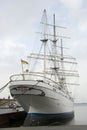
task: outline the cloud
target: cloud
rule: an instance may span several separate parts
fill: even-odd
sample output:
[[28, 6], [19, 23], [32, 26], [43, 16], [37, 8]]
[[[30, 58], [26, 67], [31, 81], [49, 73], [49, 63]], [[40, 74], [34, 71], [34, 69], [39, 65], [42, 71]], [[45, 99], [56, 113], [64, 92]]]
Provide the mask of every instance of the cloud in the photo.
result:
[[79, 9], [82, 5], [82, 0], [59, 0], [67, 7], [73, 9]]
[[87, 21], [82, 21], [84, 22], [79, 23], [79, 27], [80, 31], [84, 33], [87, 32]]
[[78, 18], [79, 22], [78, 27], [80, 31], [84, 34], [87, 30], [87, 9], [83, 9], [81, 10], [80, 10]]

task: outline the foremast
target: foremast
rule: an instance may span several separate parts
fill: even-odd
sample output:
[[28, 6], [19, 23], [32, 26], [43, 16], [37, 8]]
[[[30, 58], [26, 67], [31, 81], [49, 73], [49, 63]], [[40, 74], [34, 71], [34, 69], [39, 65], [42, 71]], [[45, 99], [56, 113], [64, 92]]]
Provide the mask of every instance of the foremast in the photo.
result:
[[43, 42], [44, 46], [44, 81], [46, 77], [46, 48], [47, 44], [46, 46], [48, 40], [46, 34], [47, 19], [46, 10], [44, 8], [43, 17], [44, 26], [43, 35], [43, 39], [41, 41]]

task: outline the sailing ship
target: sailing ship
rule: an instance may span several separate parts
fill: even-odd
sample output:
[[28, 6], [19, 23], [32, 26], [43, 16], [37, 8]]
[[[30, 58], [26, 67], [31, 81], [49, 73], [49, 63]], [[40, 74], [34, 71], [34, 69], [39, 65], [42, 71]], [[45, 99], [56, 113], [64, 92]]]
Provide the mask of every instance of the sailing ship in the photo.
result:
[[[39, 61], [39, 64], [37, 63], [38, 66], [36, 70], [31, 71], [31, 70], [24, 72], [24, 71], [20, 74], [16, 74], [11, 76], [9, 86], [11, 95], [18, 101], [27, 113], [28, 113], [24, 123], [25, 126], [40, 125], [50, 125], [55, 123], [56, 122], [60, 122], [68, 119], [72, 119], [74, 116], [74, 110], [73, 99], [70, 91], [68, 86], [74, 85], [78, 85], [75, 83], [70, 82], [71, 77], [78, 77], [78, 73], [77, 70], [73, 69], [77, 65], [76, 59], [71, 56], [64, 55], [64, 49], [67, 49], [63, 47], [63, 38], [67, 38], [69, 37], [61, 36], [57, 36], [56, 33], [56, 28], [58, 27], [63, 28], [65, 27], [57, 26], [55, 24], [55, 15], [53, 15], [53, 25], [47, 23], [47, 18], [46, 11], [45, 9], [43, 13], [44, 21], [43, 20], [42, 24], [44, 27], [43, 33], [39, 33], [41, 34], [43, 39], [41, 40], [42, 44], [39, 53], [32, 53], [27, 57], [30, 59], [35, 60], [34, 65], [35, 67], [37, 61]], [[47, 34], [46, 29], [47, 31], [47, 26], [53, 27], [53, 35], [51, 34]], [[50, 41], [50, 50], [49, 48], [47, 52], [48, 41]], [[27, 64], [29, 63], [23, 60], [22, 59], [22, 64]], [[58, 42], [60, 42], [60, 46], [57, 45]], [[42, 47], [44, 48], [42, 52], [41, 51]], [[54, 37], [50, 40], [48, 40], [52, 37]], [[65, 67], [66, 65], [67, 69]], [[73, 66], [75, 66], [74, 67], [70, 67]], [[41, 65], [40, 63], [41, 60]], [[42, 66], [43, 63], [43, 68]], [[69, 68], [68, 66], [69, 63]]]

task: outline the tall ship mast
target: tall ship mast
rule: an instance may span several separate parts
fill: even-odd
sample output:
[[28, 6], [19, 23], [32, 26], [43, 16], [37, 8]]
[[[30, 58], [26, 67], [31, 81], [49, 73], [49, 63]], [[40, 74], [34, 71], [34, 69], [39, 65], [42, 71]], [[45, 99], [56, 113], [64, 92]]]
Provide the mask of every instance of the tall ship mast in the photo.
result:
[[[55, 123], [56, 122], [60, 123], [65, 120], [66, 121], [73, 118], [74, 116], [74, 110], [73, 99], [71, 94], [71, 90], [69, 92], [70, 86], [76, 85], [74, 86], [79, 85], [75, 82], [73, 82], [74, 77], [75, 79], [79, 77], [77, 70], [75, 70], [75, 66], [77, 65], [76, 59], [71, 56], [68, 56], [64, 54], [64, 49], [66, 49], [63, 45], [63, 39], [65, 39], [69, 37], [61, 36], [57, 35], [56, 28], [61, 28], [65, 29], [66, 28], [60, 26], [56, 26], [55, 21], [55, 15], [53, 15], [53, 25], [47, 23], [47, 19], [46, 10], [44, 10], [43, 15], [43, 19], [42, 24], [44, 28], [42, 33], [39, 33], [42, 35], [41, 44], [42, 42], [39, 53], [31, 53], [28, 57], [29, 59], [34, 60], [35, 60], [34, 64], [34, 68], [36, 64], [36, 61], [41, 61], [41, 64], [37, 62], [37, 66], [38, 66], [35, 70], [29, 69], [29, 71], [24, 72], [23, 69], [23, 65], [22, 68], [22, 73], [20, 74], [16, 74], [11, 76], [10, 79], [9, 87], [11, 95], [18, 101], [27, 113], [27, 116], [24, 122], [24, 126], [50, 125]], [[53, 34], [47, 33], [47, 26], [49, 26], [53, 28]], [[21, 60], [22, 65], [23, 64], [28, 64], [28, 62], [27, 61]], [[50, 46], [47, 45], [49, 44]]]

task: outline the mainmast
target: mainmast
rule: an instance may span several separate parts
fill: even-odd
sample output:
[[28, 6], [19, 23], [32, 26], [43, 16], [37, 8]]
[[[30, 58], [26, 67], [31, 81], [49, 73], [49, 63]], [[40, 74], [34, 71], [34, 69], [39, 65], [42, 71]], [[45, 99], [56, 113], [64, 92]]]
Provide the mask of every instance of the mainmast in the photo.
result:
[[61, 75], [62, 73], [60, 81], [61, 87], [63, 87], [64, 88], [66, 84], [66, 83], [65, 79], [66, 81], [65, 76], [64, 70], [63, 59], [64, 61], [63, 52], [63, 43], [62, 39], [60, 39], [61, 45], [61, 58], [60, 56], [61, 63], [61, 67], [62, 71]]
[[53, 45], [53, 49], [54, 61], [54, 66], [53, 70], [54, 68], [55, 81], [57, 81], [57, 68], [58, 70], [56, 63], [57, 52], [56, 47], [56, 43], [57, 41], [56, 36], [56, 32], [55, 19], [55, 13], [53, 16], [53, 41], [52, 39]]

